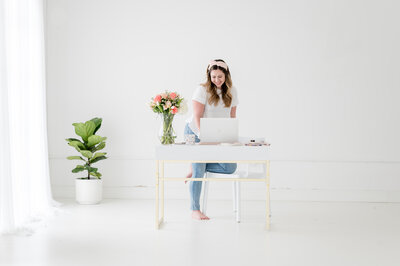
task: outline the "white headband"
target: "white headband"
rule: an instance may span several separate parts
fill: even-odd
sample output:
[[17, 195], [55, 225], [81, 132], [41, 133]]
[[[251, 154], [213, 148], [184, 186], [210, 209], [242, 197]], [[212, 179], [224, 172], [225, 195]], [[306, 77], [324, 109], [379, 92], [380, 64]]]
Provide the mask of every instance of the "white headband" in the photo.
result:
[[226, 70], [228, 70], [228, 67], [226, 63], [221, 61], [214, 61], [214, 60], [210, 62], [208, 68], [208, 70], [210, 70], [212, 66], [216, 65], [217, 66], [224, 68]]

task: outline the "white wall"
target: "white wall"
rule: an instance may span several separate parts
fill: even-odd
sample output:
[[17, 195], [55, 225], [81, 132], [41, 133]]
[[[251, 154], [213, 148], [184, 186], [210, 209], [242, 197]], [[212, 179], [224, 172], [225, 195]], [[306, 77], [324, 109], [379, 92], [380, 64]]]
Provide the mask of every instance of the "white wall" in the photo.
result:
[[[399, 121], [400, 77], [400, 33], [398, 12], [400, 5], [398, 1], [357, 1], [353, 0], [325, 1], [260, 1], [196, 1], [64, 0], [47, 0], [47, 88], [49, 147], [52, 183], [55, 197], [73, 196], [74, 175], [70, 172], [75, 163], [65, 160], [66, 156], [75, 154], [73, 149], [66, 144], [65, 138], [75, 136], [71, 123], [85, 121], [97, 116], [103, 118], [103, 125], [98, 134], [109, 137], [106, 150], [111, 158], [96, 165], [104, 175], [106, 197], [153, 198], [154, 172], [153, 151], [160, 122], [147, 106], [151, 97], [165, 90], [176, 90], [189, 100], [197, 85], [204, 80], [206, 67], [209, 59], [224, 58], [230, 67], [234, 84], [239, 89], [240, 104], [238, 108], [241, 135], [266, 136], [272, 143], [273, 159], [271, 166], [273, 198], [285, 199], [400, 201], [400, 125]], [[168, 198], [189, 197], [183, 184], [171, 183]], [[249, 185], [247, 198], [262, 198], [263, 188]], [[176, 117], [175, 127], [181, 139], [185, 117]], [[229, 196], [228, 188], [215, 184], [215, 195]], [[169, 170], [183, 176], [188, 168], [183, 165]]]

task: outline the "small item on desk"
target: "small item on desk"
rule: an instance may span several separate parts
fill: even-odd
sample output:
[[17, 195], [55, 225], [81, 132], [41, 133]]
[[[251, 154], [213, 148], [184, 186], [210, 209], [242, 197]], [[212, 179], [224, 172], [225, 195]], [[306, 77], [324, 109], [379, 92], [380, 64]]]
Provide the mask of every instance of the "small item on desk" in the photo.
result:
[[184, 135], [185, 143], [191, 145], [195, 144], [195, 135], [193, 134], [186, 134]]
[[178, 145], [184, 145], [187, 143], [185, 142], [176, 142], [173, 144]]
[[251, 142], [249, 143], [245, 143], [245, 146], [262, 146], [262, 144], [260, 143]]
[[270, 143], [262, 142], [256, 142], [252, 140], [248, 143], [243, 144], [246, 146], [270, 146]]

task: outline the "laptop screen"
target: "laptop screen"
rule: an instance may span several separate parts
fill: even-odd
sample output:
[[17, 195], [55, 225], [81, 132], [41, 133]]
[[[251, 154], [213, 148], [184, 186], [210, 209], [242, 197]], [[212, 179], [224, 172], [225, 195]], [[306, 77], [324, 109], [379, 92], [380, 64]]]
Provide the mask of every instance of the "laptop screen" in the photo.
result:
[[200, 118], [200, 138], [201, 142], [226, 142], [233, 143], [238, 141], [238, 118]]

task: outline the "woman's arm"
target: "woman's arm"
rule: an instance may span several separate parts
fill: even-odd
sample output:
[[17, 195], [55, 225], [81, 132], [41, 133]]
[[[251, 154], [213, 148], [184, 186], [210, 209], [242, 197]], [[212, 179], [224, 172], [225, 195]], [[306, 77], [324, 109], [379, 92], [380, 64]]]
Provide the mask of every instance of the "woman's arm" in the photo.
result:
[[194, 120], [197, 127], [200, 131], [200, 118], [203, 117], [205, 106], [206, 105], [202, 104], [201, 103], [194, 100], [192, 102], [193, 106], [193, 110]]
[[230, 117], [232, 118], [236, 118], [236, 112], [237, 106], [235, 106], [231, 108]]

